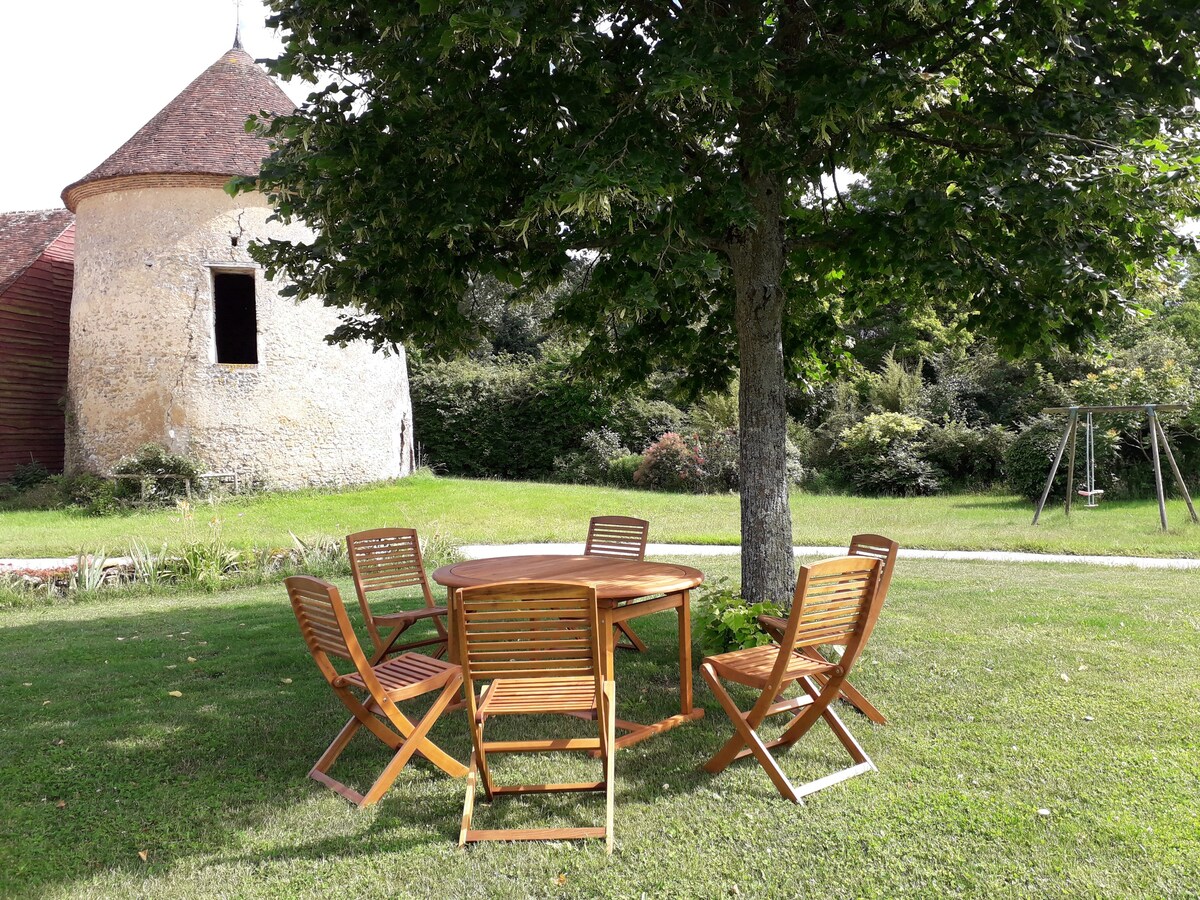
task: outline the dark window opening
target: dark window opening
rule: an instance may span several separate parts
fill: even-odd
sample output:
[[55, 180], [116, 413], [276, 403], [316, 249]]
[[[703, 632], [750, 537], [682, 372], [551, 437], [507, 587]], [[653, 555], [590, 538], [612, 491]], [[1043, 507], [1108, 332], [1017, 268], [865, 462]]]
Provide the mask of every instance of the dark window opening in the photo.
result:
[[214, 315], [217, 362], [231, 364], [257, 364], [257, 327], [254, 282], [254, 274], [226, 273], [214, 273]]

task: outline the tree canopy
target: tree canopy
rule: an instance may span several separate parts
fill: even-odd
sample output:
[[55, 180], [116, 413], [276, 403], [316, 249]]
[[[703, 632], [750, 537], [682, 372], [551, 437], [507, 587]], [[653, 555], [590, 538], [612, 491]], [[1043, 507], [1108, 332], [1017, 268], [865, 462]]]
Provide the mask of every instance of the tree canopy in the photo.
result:
[[271, 273], [285, 272], [299, 297], [320, 297], [345, 312], [333, 340], [412, 343], [452, 353], [480, 328], [461, 298], [485, 275], [521, 289], [540, 290], [560, 281], [574, 259], [587, 262], [586, 277], [554, 299], [554, 318], [583, 339], [580, 365], [635, 381], [662, 364], [687, 372], [697, 386], [721, 383], [740, 370], [744, 593], [754, 600], [788, 595], [792, 572], [784, 455], [786, 378], [817, 378], [845, 352], [853, 323], [888, 306], [901, 315], [950, 297], [968, 325], [1011, 351], [1088, 342], [1129, 305], [1138, 272], [1190, 247], [1171, 227], [1195, 207], [1198, 12], [1194, 4], [1132, 0], [968, 0], [814, 4], [790, 2], [535, 2], [513, 3], [271, 0], [287, 45], [271, 71], [321, 84], [295, 114], [264, 125], [279, 146], [245, 187], [267, 191], [284, 219], [303, 218], [316, 232], [311, 244], [269, 241], [254, 251]]

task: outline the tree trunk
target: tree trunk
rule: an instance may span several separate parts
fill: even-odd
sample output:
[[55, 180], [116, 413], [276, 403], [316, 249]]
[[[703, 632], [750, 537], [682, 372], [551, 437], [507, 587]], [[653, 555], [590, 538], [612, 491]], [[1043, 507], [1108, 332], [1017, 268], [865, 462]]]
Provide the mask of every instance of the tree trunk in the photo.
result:
[[785, 369], [782, 342], [784, 248], [780, 217], [782, 187], [774, 177], [751, 178], [749, 183], [760, 215], [757, 228], [741, 233], [730, 248], [730, 261], [736, 292], [736, 318], [740, 358], [739, 425], [740, 497], [742, 548], [742, 595], [751, 603], [765, 600], [788, 601], [794, 590], [794, 570], [786, 459]]

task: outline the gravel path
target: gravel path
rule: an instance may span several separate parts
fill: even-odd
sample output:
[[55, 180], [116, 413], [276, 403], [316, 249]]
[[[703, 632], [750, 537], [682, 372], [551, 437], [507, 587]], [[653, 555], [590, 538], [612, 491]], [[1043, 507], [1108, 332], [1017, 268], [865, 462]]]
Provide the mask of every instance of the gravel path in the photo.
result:
[[[976, 551], [901, 549], [898, 557], [910, 559], [976, 560], [1027, 563], [1067, 563], [1150, 569], [1200, 569], [1200, 559], [1089, 555], [1049, 554], [1003, 551]], [[583, 544], [544, 543], [540, 544], [469, 545], [460, 548], [465, 556], [472, 559], [514, 555], [541, 554], [579, 555], [583, 553]], [[741, 547], [734, 545], [652, 544], [647, 545], [647, 556], [721, 556], [738, 555]], [[37, 573], [75, 567], [77, 557], [66, 558], [0, 559], [0, 573], [21, 570]], [[845, 547], [796, 546], [793, 553], [798, 557], [827, 557], [840, 555], [845, 552]], [[127, 557], [111, 557], [108, 561], [114, 565], [127, 565], [132, 561]]]
[[[970, 551], [905, 549], [901, 548], [898, 554], [900, 558], [923, 559], [976, 560], [1033, 563], [1072, 563], [1152, 569], [1200, 569], [1200, 559], [1088, 555], [1048, 554], [1002, 551]], [[534, 554], [582, 554], [584, 544], [509, 544], [505, 545], [470, 545], [460, 548], [468, 558], [483, 558], [499, 556]], [[719, 556], [740, 554], [740, 547], [735, 545], [692, 545], [651, 543], [647, 545], [647, 556]], [[796, 546], [793, 553], [799, 557], [829, 557], [845, 554], [846, 547]]]

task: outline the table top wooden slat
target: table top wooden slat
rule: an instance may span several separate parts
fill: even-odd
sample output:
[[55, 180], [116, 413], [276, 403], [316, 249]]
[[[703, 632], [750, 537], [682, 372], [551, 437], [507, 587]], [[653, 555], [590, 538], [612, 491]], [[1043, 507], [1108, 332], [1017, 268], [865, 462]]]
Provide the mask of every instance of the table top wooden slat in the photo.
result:
[[444, 566], [434, 572], [433, 578], [437, 583], [450, 588], [459, 588], [506, 581], [578, 581], [594, 586], [599, 600], [621, 601], [691, 589], [702, 583], [705, 577], [700, 570], [687, 566], [595, 556], [545, 555], [527, 555], [471, 560]]

